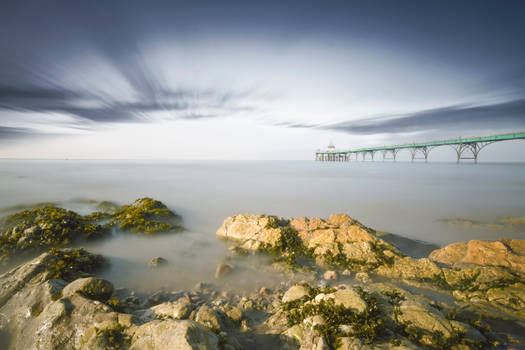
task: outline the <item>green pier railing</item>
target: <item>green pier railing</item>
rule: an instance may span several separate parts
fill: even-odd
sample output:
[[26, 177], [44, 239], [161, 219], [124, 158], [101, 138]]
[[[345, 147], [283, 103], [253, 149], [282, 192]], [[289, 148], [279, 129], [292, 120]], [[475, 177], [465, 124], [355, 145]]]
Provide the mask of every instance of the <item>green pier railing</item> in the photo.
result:
[[[392, 154], [394, 162], [395, 161], [398, 150], [405, 149], [410, 149], [412, 156], [412, 160], [417, 159], [416, 154], [421, 153], [426, 161], [428, 160], [428, 154], [432, 148], [447, 145], [451, 146], [457, 151], [457, 163], [461, 159], [472, 159], [476, 162], [480, 150], [487, 145], [495, 142], [511, 140], [525, 139], [525, 132], [514, 132], [501, 134], [482, 136], [450, 139], [416, 143], [411, 143], [383, 146], [371, 147], [343, 150], [329, 150], [316, 152], [316, 160], [327, 161], [349, 161], [352, 154], [356, 154], [356, 159], [358, 154], [363, 154], [363, 161], [367, 155], [371, 155], [372, 161], [375, 152], [383, 152], [383, 160], [388, 153]], [[471, 154], [471, 157], [467, 157], [465, 152]]]

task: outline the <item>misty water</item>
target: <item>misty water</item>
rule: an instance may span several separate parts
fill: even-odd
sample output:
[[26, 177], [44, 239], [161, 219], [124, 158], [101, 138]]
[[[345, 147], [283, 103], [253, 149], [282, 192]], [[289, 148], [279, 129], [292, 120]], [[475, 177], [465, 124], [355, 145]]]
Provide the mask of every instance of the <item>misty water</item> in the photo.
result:
[[[506, 228], [496, 225], [451, 225], [446, 219], [464, 218], [485, 223], [494, 222], [503, 217], [525, 217], [525, 164], [390, 163], [371, 162], [331, 163], [307, 161], [145, 161], [1, 160], [0, 165], [0, 215], [12, 213], [11, 207], [46, 201], [85, 214], [94, 211], [97, 201], [110, 200], [124, 205], [145, 196], [158, 199], [183, 217], [185, 232], [147, 237], [117, 232], [114, 237], [85, 246], [89, 250], [110, 257], [112, 265], [105, 276], [116, 284], [146, 291], [163, 287], [175, 289], [189, 288], [199, 281], [213, 281], [216, 266], [228, 253], [228, 243], [217, 240], [214, 234], [226, 217], [240, 213], [273, 214], [289, 218], [297, 216], [326, 217], [333, 213], [345, 213], [374, 229], [413, 239], [438, 245], [473, 239], [525, 238], [523, 226]], [[252, 287], [277, 282], [278, 277], [257, 268], [263, 261], [252, 258], [243, 262], [245, 269], [240, 268], [236, 279], [223, 282], [236, 287]], [[149, 259], [161, 255], [171, 263], [162, 271], [152, 271], [147, 266]]]

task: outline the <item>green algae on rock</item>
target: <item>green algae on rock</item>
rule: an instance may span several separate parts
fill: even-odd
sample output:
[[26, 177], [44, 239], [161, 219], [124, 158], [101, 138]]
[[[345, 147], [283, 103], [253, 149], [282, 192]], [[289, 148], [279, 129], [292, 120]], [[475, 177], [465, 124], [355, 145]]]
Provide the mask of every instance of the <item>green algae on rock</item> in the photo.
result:
[[0, 263], [5, 263], [16, 255], [23, 257], [40, 253], [51, 247], [65, 247], [77, 241], [98, 239], [105, 237], [110, 233], [110, 229], [116, 227], [120, 229], [137, 233], [151, 234], [159, 232], [169, 232], [182, 229], [180, 216], [168, 209], [162, 202], [147, 198], [137, 199], [133, 204], [120, 207], [111, 202], [100, 202], [99, 207], [100, 211], [82, 216], [71, 210], [50, 206], [26, 210], [7, 216], [0, 221]]
[[165, 206], [162, 202], [147, 197], [138, 199], [132, 204], [123, 206], [114, 213], [110, 225], [115, 226], [123, 230], [141, 233], [150, 234], [160, 232], [168, 232], [182, 229], [181, 222], [181, 217], [173, 212]]
[[50, 247], [61, 247], [66, 246], [78, 239], [96, 239], [104, 236], [106, 231], [103, 227], [85, 220], [78, 214], [72, 211], [65, 209], [53, 207], [46, 207], [26, 210], [5, 217], [0, 223], [0, 250], [0, 262], [6, 262], [12, 255], [20, 253], [37, 253]]

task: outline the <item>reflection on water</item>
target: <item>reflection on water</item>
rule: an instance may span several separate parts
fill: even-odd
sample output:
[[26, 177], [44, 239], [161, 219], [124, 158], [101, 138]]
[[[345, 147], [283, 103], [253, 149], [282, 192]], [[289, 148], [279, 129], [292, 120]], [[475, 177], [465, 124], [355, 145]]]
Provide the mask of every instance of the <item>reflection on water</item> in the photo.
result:
[[[260, 161], [256, 162], [216, 161], [175, 162], [131, 161], [21, 161], [1, 160], [0, 165], [0, 215], [6, 214], [9, 206], [18, 211], [24, 203], [52, 202], [83, 214], [91, 213], [98, 201], [109, 200], [124, 204], [146, 195], [160, 200], [183, 216], [186, 232], [152, 238], [126, 234], [117, 235], [112, 239], [94, 243], [87, 248], [111, 257], [114, 264], [108, 273], [111, 280], [130, 286], [182, 288], [200, 281], [213, 279], [215, 268], [227, 253], [227, 244], [216, 240], [215, 233], [225, 217], [239, 213], [264, 213], [285, 216], [327, 217], [333, 213], [346, 213], [367, 225], [379, 230], [439, 245], [472, 239], [496, 239], [503, 235], [510, 238], [525, 238], [524, 232], [519, 230], [501, 232], [478, 225], [450, 225], [441, 219], [464, 217], [486, 222], [498, 217], [524, 217], [525, 210], [525, 164], [515, 164], [381, 163], [324, 163], [305, 161]], [[260, 262], [248, 262], [237, 269], [237, 283], [249, 285], [266, 283], [271, 274], [252, 273]], [[151, 271], [146, 265], [155, 255], [169, 259], [170, 264], [160, 271]], [[397, 236], [392, 236], [401, 245], [408, 243]], [[430, 248], [420, 244], [421, 256]]]

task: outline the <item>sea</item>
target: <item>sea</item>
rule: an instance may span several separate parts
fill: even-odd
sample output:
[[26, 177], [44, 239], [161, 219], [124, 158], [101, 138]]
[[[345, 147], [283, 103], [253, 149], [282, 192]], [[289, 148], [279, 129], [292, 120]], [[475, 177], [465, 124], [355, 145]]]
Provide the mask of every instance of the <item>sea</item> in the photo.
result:
[[[118, 231], [109, 239], [88, 244], [85, 249], [109, 257], [111, 266], [104, 275], [118, 285], [143, 290], [187, 288], [198, 282], [213, 280], [216, 265], [228, 259], [228, 242], [216, 240], [215, 233], [226, 217], [241, 213], [270, 214], [288, 218], [300, 216], [326, 218], [335, 213], [344, 213], [390, 238], [408, 254], [425, 256], [431, 250], [453, 242], [476, 239], [525, 238], [525, 206], [525, 163], [494, 163], [350, 162], [346, 163], [305, 161], [180, 161], [124, 160], [0, 160], [0, 217], [44, 201], [84, 214], [94, 211], [97, 203], [105, 200], [126, 204], [142, 197], [151, 197], [161, 201], [183, 218], [185, 231], [148, 237]], [[254, 260], [237, 281], [238, 287], [252, 287], [271, 283], [271, 275], [252, 273], [265, 261]], [[162, 273], [153, 272], [147, 265], [150, 259], [159, 256], [167, 259], [171, 266]]]

